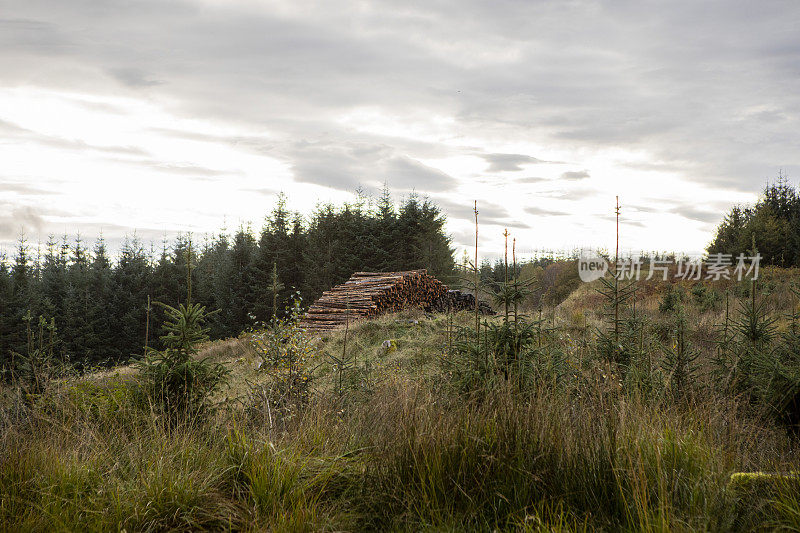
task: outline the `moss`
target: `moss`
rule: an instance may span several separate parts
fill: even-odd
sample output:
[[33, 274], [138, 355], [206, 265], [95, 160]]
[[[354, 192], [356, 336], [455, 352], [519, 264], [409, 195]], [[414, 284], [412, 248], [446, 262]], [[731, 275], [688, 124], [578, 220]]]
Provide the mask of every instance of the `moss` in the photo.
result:
[[728, 487], [738, 498], [760, 497], [761, 498], [773, 496], [783, 492], [787, 489], [800, 489], [800, 472], [791, 472], [783, 474], [778, 473], [756, 472], [740, 472], [731, 474], [730, 481]]

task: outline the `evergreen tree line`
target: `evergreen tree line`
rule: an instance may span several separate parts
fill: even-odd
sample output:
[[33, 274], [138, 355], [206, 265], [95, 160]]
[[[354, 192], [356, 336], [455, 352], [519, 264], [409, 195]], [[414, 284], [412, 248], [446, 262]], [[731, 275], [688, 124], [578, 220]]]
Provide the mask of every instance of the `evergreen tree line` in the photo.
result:
[[740, 254], [750, 255], [754, 245], [762, 257], [761, 263], [785, 267], [800, 266], [800, 190], [789, 183], [785, 177], [780, 176], [776, 181], [767, 185], [755, 206], [734, 206], [719, 225], [714, 238], [707, 250], [709, 254], [723, 253], [733, 254], [734, 258]]
[[348, 279], [354, 271], [393, 271], [424, 268], [447, 283], [454, 278], [453, 250], [443, 228], [445, 219], [436, 205], [412, 195], [396, 209], [387, 190], [374, 206], [364, 197], [343, 206], [322, 205], [308, 218], [287, 209], [285, 197], [281, 195], [258, 235], [249, 227], [241, 227], [231, 237], [224, 231], [198, 244], [190, 235], [179, 236], [170, 247], [165, 241], [159, 254], [136, 239], [127, 237], [117, 258], [112, 261], [102, 237], [90, 248], [79, 238], [71, 242], [50, 237], [42, 250], [35, 253], [22, 235], [12, 258], [0, 258], [0, 354], [3, 370], [8, 378], [13, 353], [24, 354], [27, 341], [26, 320], [31, 320], [35, 329], [40, 316], [49, 322], [55, 319], [55, 355], [77, 367], [116, 364], [142, 354], [146, 340], [150, 347], [160, 348], [164, 311], [159, 305], [148, 306], [148, 300], [175, 306], [190, 300], [217, 311], [209, 320], [211, 338], [234, 336], [258, 324], [284, 315], [298, 295], [306, 306], [327, 289]]

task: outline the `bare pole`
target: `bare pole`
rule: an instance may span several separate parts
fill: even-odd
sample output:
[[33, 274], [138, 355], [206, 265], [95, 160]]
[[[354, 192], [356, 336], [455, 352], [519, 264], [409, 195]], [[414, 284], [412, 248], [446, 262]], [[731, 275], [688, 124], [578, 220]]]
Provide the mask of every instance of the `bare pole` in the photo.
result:
[[192, 245], [191, 236], [188, 241], [187, 256], [187, 307], [191, 305], [192, 291], [191, 272], [192, 268], [191, 263]]
[[508, 239], [509, 233], [506, 227], [503, 234], [505, 240], [504, 249], [504, 293], [505, 321], [508, 322], [509, 314], [509, 306], [507, 289], [508, 283]]
[[512, 243], [512, 253], [513, 267], [514, 285], [515, 293], [514, 306], [514, 310], [515, 330], [518, 318], [518, 300], [516, 292], [518, 287], [518, 282], [517, 265], [515, 247], [516, 249], [516, 238], [513, 238]]
[[474, 202], [475, 228], [475, 256], [474, 263], [475, 285], [475, 313], [476, 335], [477, 343], [480, 344], [479, 317], [479, 306], [478, 301], [479, 279], [478, 252], [478, 220], [477, 199]]
[[615, 313], [614, 331], [615, 337], [615, 353], [618, 349], [619, 345], [619, 297], [618, 292], [619, 278], [618, 271], [619, 249], [619, 219], [620, 213], [619, 196], [616, 196], [616, 205], [615, 209], [616, 219], [616, 238], [615, 261], [614, 267], [615, 299], [614, 303]]
[[149, 293], [147, 297], [146, 320], [145, 343], [144, 348], [145, 354], [146, 356], [149, 343], [149, 321], [151, 309], [151, 298]]

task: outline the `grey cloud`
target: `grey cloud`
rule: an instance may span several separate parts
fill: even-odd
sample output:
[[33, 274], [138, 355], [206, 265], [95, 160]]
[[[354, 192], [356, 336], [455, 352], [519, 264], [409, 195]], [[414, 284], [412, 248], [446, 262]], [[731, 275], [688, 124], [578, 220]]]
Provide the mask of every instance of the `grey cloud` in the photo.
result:
[[590, 177], [588, 171], [571, 171], [563, 172], [560, 177], [562, 180], [575, 181], [586, 179]]
[[676, 214], [685, 218], [698, 221], [707, 224], [717, 223], [724, 217], [724, 212], [710, 211], [695, 208], [692, 206], [682, 206], [673, 208], [668, 211], [669, 213]]
[[108, 114], [125, 115], [129, 114], [128, 110], [121, 106], [107, 103], [89, 100], [82, 98], [71, 98], [70, 101], [75, 104], [88, 110], [96, 112], [100, 112]]
[[[646, 153], [657, 170], [673, 170], [688, 179], [745, 191], [760, 190], [764, 176], [779, 167], [800, 169], [795, 133], [800, 127], [800, 94], [785, 89], [800, 78], [800, 48], [796, 27], [800, 4], [769, 0], [764, 9], [745, 2], [678, 0], [671, 2], [506, 2], [501, 9], [483, 2], [446, 0], [419, 6], [389, 1], [379, 7], [319, 4], [281, 12], [252, 3], [215, 3], [200, 8], [188, 2], [106, 2], [101, 9], [91, 0], [66, 2], [30, 0], [12, 6], [17, 20], [4, 21], [0, 34], [0, 67], [6, 87], [34, 81], [38, 86], [64, 91], [138, 95], [143, 86], [174, 115], [243, 126], [246, 131], [270, 130], [275, 139], [240, 145], [281, 159], [294, 167], [297, 180], [350, 190], [363, 181], [384, 181], [378, 174], [392, 169], [415, 184], [418, 176], [430, 176], [444, 190], [446, 177], [407, 162], [427, 158], [437, 147], [412, 139], [361, 137], [339, 119], [360, 108], [380, 109], [401, 120], [412, 113], [453, 118], [450, 128], [455, 138], [529, 139], [533, 142], [590, 150], [612, 148]], [[360, 159], [351, 152], [353, 143], [385, 145], [387, 154]], [[310, 148], [301, 152], [290, 145], [296, 139], [308, 140]], [[498, 168], [523, 168], [523, 163], [501, 161]], [[576, 191], [540, 193], [574, 195]]]
[[[322, 110], [351, 105], [387, 104], [456, 111], [466, 124], [476, 122], [511, 131], [532, 127], [538, 132], [597, 145], [619, 144], [660, 148], [664, 139], [671, 151], [664, 160], [684, 159], [670, 141], [691, 135], [693, 128], [716, 124], [730, 116], [721, 105], [704, 105], [717, 93], [741, 107], [748, 97], [735, 82], [750, 67], [766, 75], [796, 71], [797, 47], [789, 24], [794, 10], [787, 4], [780, 6], [786, 15], [778, 18], [768, 10], [753, 14], [737, 4], [732, 10], [717, 4], [702, 8], [687, 0], [667, 7], [649, 5], [646, 13], [635, 5], [588, 2], [542, 4], [511, 3], [493, 13], [480, 3], [442, 4], [387, 10], [306, 10], [304, 18], [278, 17], [264, 11], [245, 12], [239, 7], [213, 7], [202, 11], [183, 4], [146, 3], [136, 8], [123, 4], [98, 12], [85, 2], [71, 3], [71, 11], [43, 2], [29, 2], [29, 19], [90, 20], [93, 39], [64, 51], [87, 63], [106, 64], [110, 53], [133, 85], [153, 82], [146, 66], [156, 64], [158, 72], [169, 72], [161, 91], [186, 91], [180, 105], [189, 110], [224, 114], [257, 123], [266, 119], [291, 118], [292, 110], [300, 116], [310, 107]], [[464, 57], [472, 47], [485, 53], [519, 50], [514, 60], [480, 60], [480, 56]], [[796, 107], [770, 111], [796, 125]], [[726, 134], [717, 128], [702, 144], [715, 143]], [[101, 48], [117, 33], [125, 37], [113, 47]], [[767, 100], [797, 104], [796, 98], [784, 93], [781, 98]], [[184, 64], [194, 64], [202, 58], [203, 69], [180, 68]], [[739, 70], [727, 66], [737, 58], [745, 62]], [[416, 37], [427, 29], [437, 29], [425, 40]], [[565, 36], [561, 22], [567, 20], [573, 30]], [[224, 98], [236, 87], [237, 99]], [[743, 19], [751, 32], [741, 32]], [[46, 27], [52, 23], [28, 20]], [[426, 84], [415, 81], [423, 74]]]
[[194, 141], [218, 144], [226, 144], [232, 146], [250, 148], [257, 153], [268, 153], [274, 146], [274, 142], [268, 137], [233, 135], [226, 136], [222, 135], [215, 135], [193, 131], [170, 128], [149, 128], [151, 132], [170, 137]]
[[[646, 227], [646, 224], [643, 222], [638, 220], [634, 220], [621, 216], [619, 222], [621, 227], [628, 226], [642, 227]], [[615, 215], [602, 214], [600, 215], [595, 215], [595, 217], [599, 218], [606, 221], [616, 223], [617, 219]]]
[[0, 133], [13, 140], [25, 140], [56, 148], [73, 151], [91, 151], [110, 154], [141, 156], [148, 155], [145, 151], [140, 148], [132, 146], [112, 146], [92, 145], [80, 140], [67, 139], [55, 136], [39, 133], [10, 122], [0, 119]]
[[248, 188], [242, 189], [247, 192], [252, 192], [261, 195], [266, 196], [270, 196], [274, 195], [278, 193], [277, 189], [268, 188]]
[[447, 190], [456, 185], [456, 180], [447, 174], [435, 168], [425, 165], [420, 162], [405, 156], [397, 156], [388, 160], [385, 165], [385, 178], [390, 187], [398, 187], [402, 189], [415, 189], [433, 192]]
[[28, 234], [38, 232], [44, 226], [45, 222], [41, 215], [31, 206], [12, 207], [9, 211], [3, 210], [6, 214], [0, 214], [0, 240], [13, 240], [18, 237], [22, 232]]
[[654, 205], [642, 205], [636, 204], [626, 205], [622, 204], [622, 214], [626, 213], [628, 207], [637, 212], [652, 214], [672, 214], [681, 216], [681, 217], [707, 224], [717, 223], [722, 219], [731, 206], [724, 202], [707, 202], [701, 207], [694, 205], [689, 205], [666, 199], [651, 199]]
[[28, 183], [20, 182], [7, 182], [0, 181], [0, 193], [5, 192], [10, 192], [22, 195], [51, 195], [56, 194], [54, 191], [35, 186]]
[[[529, 224], [514, 217], [505, 207], [485, 201], [478, 201], [478, 220], [480, 225], [492, 225], [518, 229], [527, 229], [531, 227]], [[433, 198], [433, 200], [443, 211], [450, 218], [474, 222], [474, 204], [468, 201], [463, 203], [456, 202], [446, 198]]]
[[19, 51], [50, 54], [63, 52], [65, 47], [71, 46], [72, 42], [55, 24], [27, 18], [17, 18], [13, 19], [5, 18], [0, 20], [0, 48], [7, 52], [12, 50]]
[[352, 191], [369, 182], [386, 183], [395, 190], [418, 190], [434, 192], [448, 190], [456, 185], [456, 180], [443, 172], [404, 155], [398, 154], [388, 146], [363, 143], [354, 143], [343, 145], [301, 143], [290, 149], [275, 150], [277, 157], [287, 157], [291, 159], [295, 181], [313, 183], [343, 190]]
[[[451, 236], [453, 244], [457, 246], [470, 247], [474, 247], [475, 241], [475, 234], [465, 230], [452, 233]], [[457, 257], [458, 261], [460, 261], [462, 257]]]
[[535, 206], [529, 206], [525, 208], [525, 212], [532, 215], [539, 216], [564, 216], [569, 214], [569, 213], [561, 211], [547, 209]]
[[[473, 201], [467, 200], [463, 202], [456, 202], [449, 198], [440, 198], [434, 197], [433, 200], [449, 217], [464, 220], [474, 221], [474, 205]], [[477, 206], [479, 222], [484, 223], [503, 223], [508, 220], [509, 215], [508, 211], [505, 207], [485, 201], [478, 201]]]
[[231, 170], [221, 170], [185, 163], [178, 163], [162, 161], [151, 159], [116, 159], [115, 161], [134, 166], [140, 166], [154, 171], [189, 176], [199, 179], [211, 179], [217, 177], [235, 175], [241, 174], [241, 171]]
[[[530, 196], [537, 197], [561, 199], [566, 200], [574, 200], [583, 199], [596, 195], [598, 191], [594, 188], [590, 186], [584, 181], [574, 182], [567, 181], [562, 183], [562, 185], [549, 190], [537, 191]], [[611, 201], [613, 204], [613, 197]]]
[[516, 178], [516, 183], [529, 184], [540, 183], [550, 181], [549, 179], [541, 177], [535, 177], [531, 176], [531, 177]]
[[489, 163], [487, 171], [492, 172], [515, 171], [519, 171], [523, 170], [522, 165], [543, 163], [547, 162], [531, 156], [519, 154], [494, 153], [492, 154], [484, 154], [480, 156]]
[[151, 79], [146, 73], [139, 69], [135, 68], [113, 68], [108, 70], [111, 76], [125, 85], [133, 88], [150, 87], [163, 84], [164, 82], [162, 81]]

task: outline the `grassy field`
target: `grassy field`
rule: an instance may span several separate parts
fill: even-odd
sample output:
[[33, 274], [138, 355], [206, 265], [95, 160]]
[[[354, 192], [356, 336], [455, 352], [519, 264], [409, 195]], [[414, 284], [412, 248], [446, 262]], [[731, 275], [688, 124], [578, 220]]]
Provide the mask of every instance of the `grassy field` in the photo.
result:
[[[488, 351], [469, 352], [471, 314], [430, 316], [413, 310], [357, 324], [322, 339], [300, 341], [303, 355], [287, 370], [264, 355], [285, 345], [262, 331], [204, 345], [200, 354], [230, 368], [229, 383], [209, 400], [213, 407], [201, 416], [171, 419], [143, 392], [136, 369], [122, 368], [82, 377], [54, 379], [36, 396], [14, 387], [4, 388], [0, 425], [0, 529], [46, 531], [275, 530], [279, 531], [358, 530], [695, 531], [800, 530], [800, 492], [794, 476], [800, 454], [794, 428], [746, 389], [723, 388], [714, 373], [719, 325], [725, 322], [726, 294], [729, 321], [738, 316], [735, 305], [750, 298], [746, 284], [677, 285], [647, 282], [639, 287], [636, 312], [643, 325], [625, 373], [601, 355], [596, 336], [604, 328], [603, 301], [593, 286], [582, 285], [556, 307], [528, 312], [533, 333], [524, 363], [503, 367], [495, 361], [479, 372], [466, 363]], [[789, 288], [798, 273], [786, 269], [765, 272], [759, 296], [776, 319], [772, 350], [782, 332], [790, 332], [796, 304]], [[686, 380], [678, 391], [666, 360], [673, 349], [675, 314], [669, 301], [678, 301], [694, 351]], [[504, 320], [499, 316], [488, 319], [483, 339]], [[744, 349], [732, 341], [731, 353]]]

